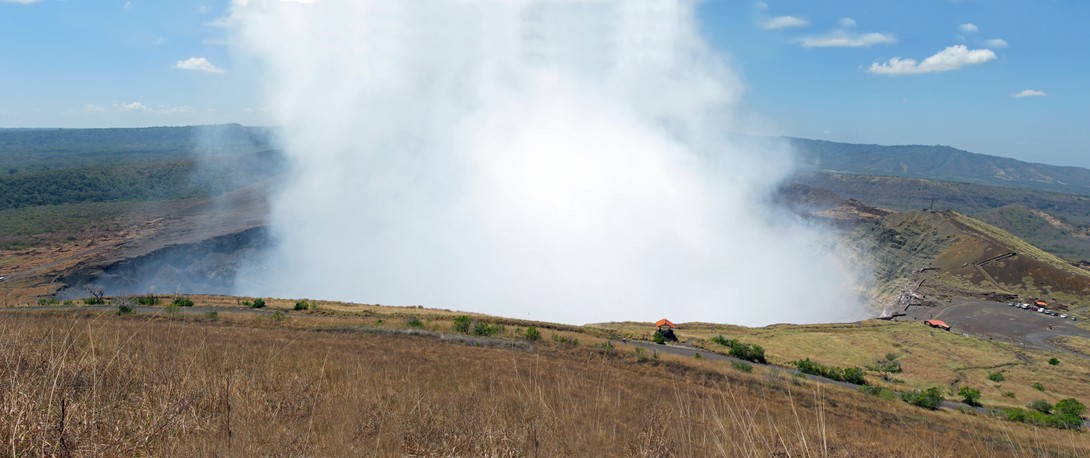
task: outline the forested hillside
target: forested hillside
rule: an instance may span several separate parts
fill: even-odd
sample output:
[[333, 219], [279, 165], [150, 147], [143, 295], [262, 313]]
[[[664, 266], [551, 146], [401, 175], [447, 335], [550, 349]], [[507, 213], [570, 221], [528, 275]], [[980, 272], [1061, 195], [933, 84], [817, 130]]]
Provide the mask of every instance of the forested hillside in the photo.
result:
[[789, 138], [802, 160], [816, 169], [861, 174], [932, 179], [1044, 190], [1090, 195], [1090, 169], [1030, 163], [1008, 158], [973, 153], [946, 146], [905, 145], [891, 146], [841, 143], [819, 140]]

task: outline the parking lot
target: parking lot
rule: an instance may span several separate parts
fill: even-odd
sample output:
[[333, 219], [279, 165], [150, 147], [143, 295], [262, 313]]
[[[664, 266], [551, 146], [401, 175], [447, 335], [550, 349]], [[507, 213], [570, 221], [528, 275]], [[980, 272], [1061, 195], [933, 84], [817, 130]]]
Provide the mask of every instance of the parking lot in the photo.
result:
[[[1068, 351], [1060, 349], [1049, 343], [1049, 339], [1058, 336], [1072, 336], [1090, 338], [1090, 331], [1077, 326], [1070, 318], [1062, 318], [1050, 316], [1037, 312], [1035, 307], [1028, 310], [1010, 306], [1006, 303], [979, 301], [967, 301], [948, 306], [930, 307], [910, 307], [907, 319], [921, 321], [933, 318], [943, 320], [952, 327], [952, 332], [957, 332], [1009, 341], [1013, 343], [1056, 351]], [[1089, 359], [1090, 355], [1080, 355]]]

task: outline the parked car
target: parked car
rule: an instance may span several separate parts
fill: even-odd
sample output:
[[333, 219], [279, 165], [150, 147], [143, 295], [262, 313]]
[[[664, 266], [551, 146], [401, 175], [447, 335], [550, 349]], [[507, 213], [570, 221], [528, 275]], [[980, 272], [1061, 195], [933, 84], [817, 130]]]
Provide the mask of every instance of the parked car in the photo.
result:
[[1019, 306], [1023, 309], [1028, 309], [1029, 307], [1029, 305], [1024, 303]]
[[1066, 314], [1062, 314], [1061, 313], [1060, 318], [1068, 318], [1068, 315]]

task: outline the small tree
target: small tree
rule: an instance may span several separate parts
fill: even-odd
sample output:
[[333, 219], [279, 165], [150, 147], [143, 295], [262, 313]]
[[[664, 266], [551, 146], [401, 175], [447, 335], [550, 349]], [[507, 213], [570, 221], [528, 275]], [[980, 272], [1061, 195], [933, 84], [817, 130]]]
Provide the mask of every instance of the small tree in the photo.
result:
[[1060, 400], [1054, 407], [1054, 409], [1057, 414], [1072, 415], [1081, 417], [1086, 411], [1086, 406], [1076, 399], [1072, 398]]
[[84, 303], [88, 305], [103, 305], [107, 303], [104, 297], [104, 288], [101, 286], [92, 284], [90, 285], [85, 285], [84, 288], [93, 297], [84, 299]]
[[963, 402], [971, 406], [979, 406], [981, 405], [979, 401], [981, 394], [981, 392], [977, 389], [969, 387], [963, 387], [959, 390], [958, 395], [962, 397]]
[[540, 339], [541, 335], [540, 331], [539, 331], [533, 326], [528, 326], [525, 331], [524, 335], [526, 339], [532, 342]]
[[1060, 362], [1057, 358], [1053, 357], [1048, 360], [1048, 364], [1055, 366], [1060, 364]]
[[666, 340], [665, 337], [661, 331], [656, 331], [652, 337], [652, 340], [657, 344], [664, 345]]
[[262, 308], [266, 307], [266, 303], [265, 299], [261, 298], [256, 298], [258, 299], [254, 299], [250, 306], [252, 308]]
[[472, 320], [467, 316], [462, 315], [454, 318], [452, 327], [455, 332], [459, 332], [467, 334], [469, 333], [470, 328]]
[[902, 400], [911, 404], [933, 410], [938, 409], [945, 399], [940, 389], [936, 387], [930, 387], [923, 391], [918, 391], [904, 392], [901, 394]]
[[304, 300], [300, 301], [297, 301], [294, 306], [293, 310], [299, 311], [308, 310], [310, 307], [308, 302]]

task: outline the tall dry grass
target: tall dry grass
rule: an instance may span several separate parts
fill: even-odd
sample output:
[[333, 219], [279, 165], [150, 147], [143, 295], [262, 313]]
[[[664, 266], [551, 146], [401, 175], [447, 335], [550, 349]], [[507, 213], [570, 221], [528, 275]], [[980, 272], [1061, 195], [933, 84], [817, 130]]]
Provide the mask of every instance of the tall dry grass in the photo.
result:
[[218, 455], [401, 456], [985, 456], [1032, 454], [1085, 455], [1090, 449], [1085, 434], [1044, 430], [951, 412], [934, 413], [772, 373], [746, 374], [707, 360], [638, 357], [623, 348], [606, 350], [540, 341], [533, 351], [473, 346], [409, 336], [322, 332], [252, 320], [217, 322], [87, 313], [5, 313], [0, 314], [0, 443], [5, 453], [20, 456]]

